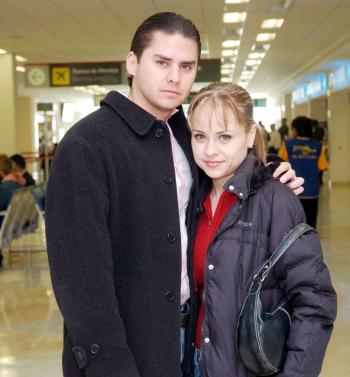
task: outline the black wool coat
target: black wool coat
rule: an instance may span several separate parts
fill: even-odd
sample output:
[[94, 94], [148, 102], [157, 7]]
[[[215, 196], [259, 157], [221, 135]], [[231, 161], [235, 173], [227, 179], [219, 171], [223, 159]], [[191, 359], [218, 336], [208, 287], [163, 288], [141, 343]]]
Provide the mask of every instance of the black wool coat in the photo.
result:
[[[54, 291], [64, 319], [64, 337], [63, 370], [65, 377], [180, 377], [179, 324], [181, 262], [180, 230], [175, 176], [169, 132], [165, 123], [158, 120], [117, 92], [110, 92], [102, 102], [100, 109], [83, 119], [69, 130], [59, 145], [55, 156], [47, 189], [46, 222], [48, 253]], [[181, 109], [168, 120], [174, 135], [187, 156], [195, 183], [197, 172], [191, 152], [189, 136], [184, 115]], [[187, 225], [191, 244], [194, 207], [192, 198], [188, 208]], [[192, 256], [188, 256], [188, 269], [190, 277]], [[196, 189], [193, 184], [191, 198]], [[190, 278], [191, 291], [194, 286]]]

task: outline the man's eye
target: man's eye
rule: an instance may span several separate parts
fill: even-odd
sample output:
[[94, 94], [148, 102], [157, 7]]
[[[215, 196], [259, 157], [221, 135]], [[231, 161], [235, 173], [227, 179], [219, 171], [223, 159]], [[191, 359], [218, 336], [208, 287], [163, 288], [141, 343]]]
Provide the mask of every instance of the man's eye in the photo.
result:
[[158, 60], [157, 63], [162, 66], [167, 66], [167, 62], [166, 61]]
[[184, 70], [189, 71], [193, 68], [192, 67], [190, 64], [183, 64], [182, 67]]

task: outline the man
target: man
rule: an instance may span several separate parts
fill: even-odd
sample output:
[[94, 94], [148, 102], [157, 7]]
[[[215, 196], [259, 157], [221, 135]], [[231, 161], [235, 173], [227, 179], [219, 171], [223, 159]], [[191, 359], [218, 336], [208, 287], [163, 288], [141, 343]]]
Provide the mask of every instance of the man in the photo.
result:
[[268, 143], [268, 152], [277, 154], [281, 146], [281, 138], [280, 134], [276, 129], [275, 124], [271, 124], [270, 129], [271, 127], [270, 137]]
[[282, 142], [287, 139], [288, 139], [289, 135], [289, 128], [287, 124], [287, 120], [286, 118], [282, 118], [282, 123], [278, 131], [280, 134]]
[[303, 116], [298, 116], [292, 122], [292, 128], [293, 138], [285, 141], [280, 150], [280, 156], [285, 160], [290, 161], [297, 174], [305, 178], [305, 189], [300, 199], [302, 205], [306, 216], [306, 220], [309, 225], [316, 228], [317, 222], [318, 206], [320, 187], [319, 172], [328, 169], [328, 163], [325, 152], [325, 148], [320, 141], [312, 139], [312, 123], [310, 119]]
[[35, 181], [31, 175], [26, 169], [26, 162], [23, 156], [19, 154], [15, 154], [11, 156], [11, 160], [15, 163], [15, 174], [17, 178], [19, 184], [26, 187], [35, 185]]
[[[196, 207], [197, 171], [191, 152], [188, 127], [180, 105], [190, 92], [196, 73], [200, 51], [200, 38], [197, 30], [190, 20], [173, 13], [160, 13], [150, 17], [140, 25], [134, 36], [126, 62], [131, 84], [129, 99], [113, 91], [102, 101], [100, 109], [76, 124], [67, 134], [57, 149], [47, 191], [46, 219], [48, 252], [53, 284], [58, 304], [65, 320], [63, 364], [64, 377], [178, 377], [182, 375], [180, 361], [184, 351], [179, 340], [185, 326], [189, 329], [193, 329], [193, 316], [187, 313], [194, 308], [191, 253], [187, 254], [192, 242]], [[189, 362], [184, 364], [184, 375], [192, 375]], [[186, 350], [189, 355], [191, 343], [186, 341]], [[187, 340], [192, 336], [191, 331], [186, 331]], [[291, 176], [290, 172], [283, 179], [288, 180]]]

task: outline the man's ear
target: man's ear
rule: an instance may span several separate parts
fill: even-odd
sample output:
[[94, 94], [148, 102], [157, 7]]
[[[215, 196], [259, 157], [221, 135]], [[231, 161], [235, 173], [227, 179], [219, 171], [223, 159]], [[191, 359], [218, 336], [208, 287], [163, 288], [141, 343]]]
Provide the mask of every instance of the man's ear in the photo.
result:
[[134, 53], [133, 51], [130, 51], [127, 56], [126, 59], [126, 68], [129, 75], [134, 76], [136, 71], [137, 65], [138, 64], [137, 57]]

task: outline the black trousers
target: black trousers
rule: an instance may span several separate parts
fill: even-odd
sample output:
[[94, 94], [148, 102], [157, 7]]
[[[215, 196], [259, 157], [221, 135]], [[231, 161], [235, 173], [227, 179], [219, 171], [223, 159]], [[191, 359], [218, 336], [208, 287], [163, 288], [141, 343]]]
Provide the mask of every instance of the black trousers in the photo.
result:
[[306, 217], [306, 223], [316, 229], [317, 221], [318, 208], [318, 204], [319, 198], [304, 199], [300, 198], [300, 201], [304, 209], [304, 210]]

